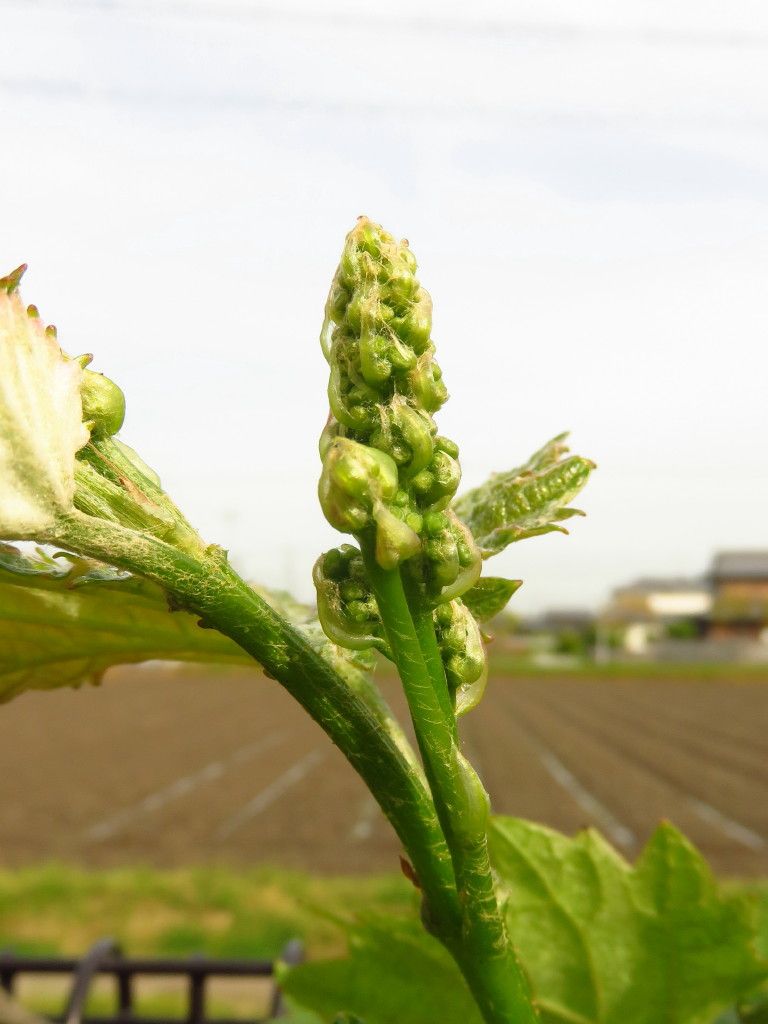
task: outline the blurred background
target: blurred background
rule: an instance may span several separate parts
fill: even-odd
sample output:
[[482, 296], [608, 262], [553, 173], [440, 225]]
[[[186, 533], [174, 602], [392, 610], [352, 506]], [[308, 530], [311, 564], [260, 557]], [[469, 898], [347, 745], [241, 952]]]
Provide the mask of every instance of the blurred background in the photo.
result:
[[[594, 822], [630, 857], [662, 816], [673, 817], [726, 875], [768, 874], [765, 717], [768, 710], [768, 474], [765, 467], [768, 310], [768, 8], [762, 3], [542, 1], [261, 3], [254, 0], [0, 0], [0, 269], [30, 263], [25, 289], [71, 354], [88, 351], [129, 397], [123, 438], [142, 454], [205, 537], [227, 547], [247, 576], [311, 600], [311, 564], [337, 538], [316, 507], [317, 439], [326, 416], [326, 370], [318, 342], [324, 302], [345, 234], [362, 212], [409, 239], [435, 307], [434, 338], [452, 399], [440, 414], [441, 431], [460, 442], [466, 486], [521, 462], [548, 438], [569, 428], [574, 449], [599, 463], [568, 537], [552, 535], [507, 548], [493, 569], [526, 580], [496, 638], [495, 690], [467, 723], [465, 737], [500, 811], [538, 818], [569, 831]], [[329, 873], [396, 868], [396, 845], [367, 794], [321, 736], [275, 688], [241, 675], [184, 674], [154, 667], [112, 672], [101, 691], [26, 695], [0, 714], [0, 861], [16, 869], [49, 860], [94, 866], [275, 863]], [[9, 896], [0, 935], [42, 942], [40, 924]], [[55, 914], [44, 941], [77, 946], [85, 931], [57, 930]], [[21, 875], [7, 875], [4, 892], [22, 893]], [[178, 949], [194, 941], [177, 926]]]
[[0, 180], [5, 195], [0, 265], [31, 264], [25, 288], [71, 352], [89, 351], [129, 395], [125, 439], [142, 452], [205, 535], [225, 545], [249, 576], [311, 596], [310, 563], [336, 538], [315, 507], [316, 439], [326, 416], [325, 368], [317, 341], [324, 301], [345, 234], [362, 212], [410, 240], [435, 306], [435, 339], [452, 400], [441, 414], [441, 428], [461, 444], [466, 484], [518, 463], [553, 434], [569, 428], [575, 449], [599, 463], [571, 542], [552, 536], [506, 552], [501, 569], [526, 580], [515, 605], [532, 612], [553, 603], [596, 605], [623, 577], [704, 572], [715, 548], [764, 546], [768, 483], [764, 470], [768, 161], [768, 11], [759, 3], [432, 3], [428, 2], [281, 4], [200, 0], [25, 2], [0, 4], [0, 101], [4, 120]]

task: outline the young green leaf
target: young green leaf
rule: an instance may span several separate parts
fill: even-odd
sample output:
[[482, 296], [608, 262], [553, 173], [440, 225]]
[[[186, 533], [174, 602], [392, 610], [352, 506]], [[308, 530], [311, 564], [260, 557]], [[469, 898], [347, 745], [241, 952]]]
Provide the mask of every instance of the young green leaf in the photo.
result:
[[[493, 859], [507, 897], [507, 923], [520, 960], [531, 981], [543, 1024], [711, 1024], [729, 1004], [747, 1005], [746, 997], [768, 974], [768, 963], [755, 951], [757, 925], [749, 899], [721, 892], [698, 852], [671, 825], [660, 825], [633, 868], [592, 830], [571, 838], [530, 822], [496, 816], [492, 821], [490, 836]], [[350, 958], [302, 965], [287, 975], [287, 992], [328, 1021], [341, 1009], [361, 1014], [368, 1024], [431, 1024], [435, 1021], [469, 1024], [478, 1020], [460, 974], [439, 945], [413, 923], [372, 921], [350, 927]]]
[[440, 944], [422, 930], [418, 922], [370, 917], [360, 923], [349, 926], [348, 936], [350, 955], [345, 959], [309, 962], [291, 969], [282, 981], [283, 990], [301, 1005], [318, 1013], [326, 1024], [336, 1021], [339, 1013], [360, 1017], [369, 1024], [482, 1024], [482, 1020], [457, 967]]
[[83, 423], [80, 390], [83, 373], [81, 365], [62, 354], [53, 329], [46, 329], [34, 307], [24, 307], [17, 286], [26, 267], [22, 267], [0, 280], [0, 475], [0, 539], [31, 538], [50, 528], [58, 515], [71, 509], [75, 486], [75, 455], [88, 440], [88, 431]]
[[457, 515], [470, 529], [485, 558], [498, 553], [511, 543], [530, 537], [556, 531], [568, 533], [559, 523], [575, 515], [584, 515], [579, 510], [568, 507], [568, 503], [581, 491], [595, 465], [581, 456], [562, 457], [568, 450], [564, 443], [565, 434], [560, 434], [533, 455], [526, 464], [504, 473], [493, 474], [485, 484], [468, 492], [455, 501], [453, 507]]
[[[8, 545], [0, 545], [0, 701], [6, 701], [27, 689], [48, 689], [98, 681], [105, 670], [114, 665], [161, 659], [209, 663], [253, 665], [253, 660], [236, 644], [213, 629], [201, 629], [196, 617], [186, 612], [170, 610], [164, 591], [154, 584], [108, 566], [72, 556], [57, 559], [40, 551], [27, 555]], [[260, 591], [261, 595], [304, 633], [311, 644], [341, 671], [351, 676], [368, 662], [328, 643], [312, 610], [286, 597]]]
[[571, 839], [541, 826], [509, 818], [496, 817], [490, 835], [492, 855], [503, 884], [508, 888], [507, 921], [513, 942], [530, 977], [545, 1024], [711, 1024], [717, 1013], [749, 991], [768, 974], [768, 964], [755, 953], [755, 926], [751, 909], [745, 898], [721, 893], [702, 857], [672, 825], [661, 824], [632, 868], [595, 832], [587, 831]]
[[472, 588], [463, 594], [462, 600], [478, 622], [486, 622], [491, 620], [503, 610], [512, 596], [522, 585], [523, 580], [511, 580], [499, 577], [482, 577]]

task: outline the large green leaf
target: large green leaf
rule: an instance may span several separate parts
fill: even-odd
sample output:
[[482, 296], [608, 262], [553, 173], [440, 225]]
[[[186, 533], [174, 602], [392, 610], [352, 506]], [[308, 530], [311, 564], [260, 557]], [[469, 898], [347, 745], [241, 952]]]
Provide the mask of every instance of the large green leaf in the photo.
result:
[[590, 830], [571, 839], [546, 828], [510, 818], [494, 818], [490, 844], [495, 865], [510, 895], [507, 917], [511, 935], [531, 979], [546, 1024], [706, 1024], [766, 976], [768, 966], [755, 952], [755, 923], [750, 903], [742, 897], [721, 892], [701, 856], [671, 825], [661, 824], [633, 868], [596, 833]]
[[583, 513], [567, 505], [583, 488], [594, 466], [590, 460], [577, 456], [563, 457], [569, 450], [564, 442], [567, 434], [560, 434], [531, 457], [526, 464], [506, 472], [493, 474], [487, 482], [458, 498], [453, 507], [460, 519], [469, 527], [485, 558], [496, 554], [515, 541], [554, 531], [567, 532], [560, 522]]
[[283, 988], [293, 999], [319, 1014], [325, 1024], [332, 1024], [340, 1013], [362, 1018], [368, 1024], [482, 1024], [482, 1020], [456, 966], [440, 944], [425, 933], [418, 922], [394, 918], [370, 917], [349, 928], [349, 958], [306, 963], [290, 970], [282, 982]]
[[[154, 584], [119, 570], [70, 555], [53, 557], [40, 550], [26, 553], [7, 545], [0, 545], [0, 701], [6, 701], [28, 689], [47, 689], [96, 681], [112, 665], [159, 659], [253, 665], [253, 660], [232, 641], [213, 630], [200, 628], [197, 617], [186, 612], [170, 610], [164, 591]], [[297, 626], [320, 653], [349, 675], [358, 667], [351, 654], [332, 645], [324, 635], [311, 609], [280, 595], [259, 591], [272, 605]]]
[[[532, 986], [544, 1024], [712, 1024], [719, 1013], [744, 1000], [768, 973], [768, 964], [755, 952], [756, 926], [751, 901], [741, 895], [721, 891], [701, 857], [681, 834], [666, 823], [658, 828], [633, 868], [592, 830], [572, 838], [518, 819], [494, 818], [491, 830], [491, 853], [506, 899], [508, 927]], [[292, 970], [285, 981], [288, 993], [329, 1022], [341, 1011], [359, 1014], [370, 1024], [475, 1024], [479, 1019], [460, 974], [441, 946], [416, 924], [378, 919], [350, 926], [348, 959], [310, 963]], [[731, 1015], [718, 1024], [735, 1023], [741, 1018]]]

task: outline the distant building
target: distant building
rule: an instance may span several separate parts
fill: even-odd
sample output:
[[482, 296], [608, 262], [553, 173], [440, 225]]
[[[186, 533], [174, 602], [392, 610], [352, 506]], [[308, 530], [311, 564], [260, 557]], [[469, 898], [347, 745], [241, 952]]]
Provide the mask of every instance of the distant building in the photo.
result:
[[742, 638], [752, 640], [768, 640], [768, 550], [756, 551], [736, 551], [717, 553], [713, 561], [710, 578], [714, 598], [709, 623], [708, 635], [715, 640]]
[[531, 659], [540, 664], [564, 663], [561, 659], [569, 659], [574, 662], [590, 656], [594, 643], [596, 618], [593, 612], [581, 608], [550, 609], [538, 615], [512, 621], [508, 629], [498, 628], [495, 639], [496, 650]]
[[674, 634], [694, 636], [703, 634], [712, 605], [712, 595], [708, 581], [701, 579], [673, 578], [644, 578], [615, 590], [608, 605], [600, 615], [599, 632], [601, 643], [621, 647], [629, 654], [642, 656], [647, 654], [653, 645]]
[[587, 609], [573, 608], [555, 609], [546, 611], [536, 618], [528, 619], [525, 623], [527, 632], [545, 632], [557, 634], [563, 631], [586, 632], [594, 626], [595, 620], [595, 614]]

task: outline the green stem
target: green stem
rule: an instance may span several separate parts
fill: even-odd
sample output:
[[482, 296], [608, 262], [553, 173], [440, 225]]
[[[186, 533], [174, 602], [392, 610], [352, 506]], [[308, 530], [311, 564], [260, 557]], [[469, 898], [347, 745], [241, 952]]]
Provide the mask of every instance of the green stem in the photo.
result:
[[423, 893], [425, 920], [442, 935], [456, 936], [460, 929], [460, 913], [451, 858], [430, 796], [419, 773], [404, 758], [397, 745], [367, 704], [304, 639], [234, 572], [216, 548], [202, 560], [146, 534], [138, 534], [115, 524], [75, 513], [61, 520], [48, 540], [72, 550], [123, 567], [157, 582], [184, 608], [201, 616], [202, 623], [230, 637], [261, 664], [268, 675], [281, 683], [339, 747], [366, 784], [395, 829], [412, 862]]
[[[445, 680], [437, 687], [421, 645], [399, 570], [384, 570], [377, 563], [371, 538], [361, 537], [361, 548], [390, 648], [403, 684], [423, 762], [439, 818], [451, 852], [461, 907], [462, 931], [458, 945], [444, 936], [444, 941], [456, 959], [488, 1024], [534, 1024], [538, 1019], [529, 994], [528, 984], [511, 946], [496, 895], [487, 844], [488, 802], [479, 779], [459, 751], [453, 726], [446, 720], [443, 692]], [[422, 616], [421, 631], [429, 649], [434, 641], [424, 636], [425, 626]]]
[[443, 709], [446, 721], [455, 741], [458, 742], [458, 736], [452, 696], [449, 691], [442, 659], [436, 638], [431, 610], [409, 592], [404, 582], [408, 604], [411, 610], [415, 631], [434, 690]]

